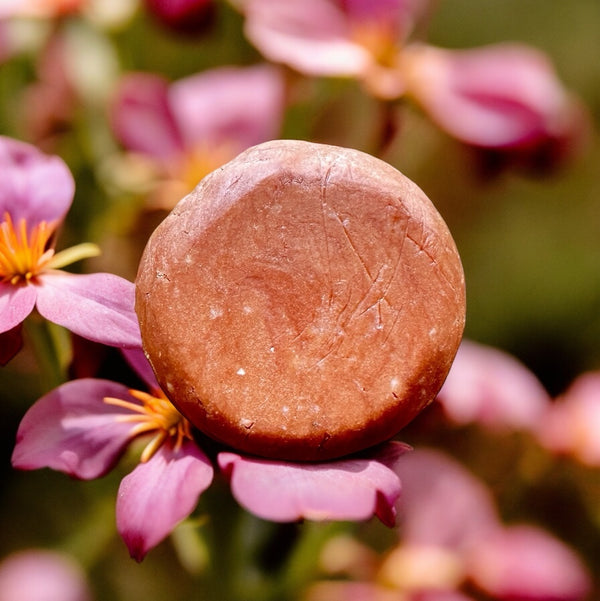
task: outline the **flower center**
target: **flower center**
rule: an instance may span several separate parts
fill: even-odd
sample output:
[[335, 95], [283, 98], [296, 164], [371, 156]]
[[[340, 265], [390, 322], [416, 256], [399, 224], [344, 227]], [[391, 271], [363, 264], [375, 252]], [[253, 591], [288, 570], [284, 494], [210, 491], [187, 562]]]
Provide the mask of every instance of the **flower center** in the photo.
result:
[[186, 185], [189, 190], [193, 190], [199, 182], [207, 175], [232, 159], [237, 153], [233, 144], [225, 142], [216, 143], [198, 145], [190, 152], [186, 153], [181, 165], [179, 174], [181, 179]]
[[396, 64], [399, 47], [396, 41], [393, 29], [387, 22], [376, 19], [366, 19], [364, 22], [357, 23], [353, 26], [351, 35], [355, 42], [368, 50], [379, 66], [393, 68]]
[[48, 266], [54, 254], [54, 249], [47, 248], [50, 238], [54, 231], [54, 227], [43, 221], [37, 224], [28, 234], [26, 221], [22, 218], [15, 226], [9, 213], [5, 213], [4, 220], [0, 225], [0, 281], [15, 285], [22, 282], [28, 282], [34, 278]]
[[27, 224], [25, 219], [20, 219], [18, 223], [14, 224], [10, 215], [7, 211], [4, 215], [4, 220], [0, 225], [0, 282], [7, 282], [13, 285], [26, 284], [32, 281], [43, 272], [49, 269], [57, 269], [78, 260], [99, 255], [99, 249], [96, 245], [89, 243], [80, 244], [55, 254], [54, 248], [50, 247], [50, 240], [56, 228], [54, 224], [43, 221], [37, 224], [28, 232]]
[[103, 401], [108, 404], [125, 408], [133, 412], [133, 415], [121, 415], [116, 418], [121, 422], [130, 422], [136, 424], [131, 431], [132, 437], [147, 433], [154, 433], [154, 436], [144, 449], [141, 456], [141, 461], [146, 462], [155, 454], [163, 443], [168, 439], [172, 440], [176, 451], [180, 448], [185, 439], [193, 440], [189, 422], [177, 410], [160, 389], [152, 394], [136, 390], [129, 390], [130, 395], [137, 401], [130, 401], [106, 396]]

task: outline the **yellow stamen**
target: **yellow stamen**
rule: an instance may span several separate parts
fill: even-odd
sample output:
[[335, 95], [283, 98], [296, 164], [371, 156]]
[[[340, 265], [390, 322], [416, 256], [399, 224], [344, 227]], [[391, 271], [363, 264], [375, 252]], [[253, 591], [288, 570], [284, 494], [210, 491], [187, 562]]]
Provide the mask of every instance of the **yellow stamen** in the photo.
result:
[[97, 246], [89, 243], [78, 245], [55, 254], [54, 249], [50, 246], [52, 236], [56, 228], [56, 224], [43, 221], [33, 226], [29, 232], [25, 219], [21, 219], [16, 225], [7, 211], [4, 215], [4, 220], [0, 225], [0, 282], [7, 282], [15, 285], [29, 283], [43, 272], [49, 269], [57, 269], [78, 260], [99, 255], [99, 250]]
[[132, 401], [111, 397], [104, 398], [105, 403], [123, 408], [133, 412], [129, 415], [121, 415], [116, 419], [120, 422], [126, 422], [137, 423], [130, 432], [132, 437], [147, 433], [155, 433], [154, 437], [146, 446], [141, 456], [141, 462], [147, 462], [168, 438], [173, 439], [175, 451], [179, 450], [185, 439], [192, 440], [190, 424], [175, 408], [162, 391], [158, 390], [153, 394], [135, 390], [129, 390], [130, 395], [137, 401]]

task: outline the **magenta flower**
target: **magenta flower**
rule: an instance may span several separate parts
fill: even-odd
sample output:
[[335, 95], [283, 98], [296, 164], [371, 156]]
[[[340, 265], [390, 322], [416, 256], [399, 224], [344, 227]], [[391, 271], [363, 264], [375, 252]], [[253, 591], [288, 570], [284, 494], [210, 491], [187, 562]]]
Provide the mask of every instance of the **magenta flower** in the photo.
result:
[[80, 245], [56, 253], [54, 249], [56, 231], [70, 207], [74, 191], [74, 182], [66, 165], [57, 157], [44, 155], [31, 145], [0, 136], [0, 165], [3, 175], [0, 186], [0, 334], [10, 331], [19, 325], [36, 307], [43, 317], [93, 341], [118, 347], [132, 347], [141, 345], [138, 322], [134, 310], [134, 287], [132, 283], [111, 274], [102, 273], [82, 275], [70, 274], [59, 269], [74, 261], [97, 254], [97, 247], [89, 244]]
[[[143, 436], [151, 437], [142, 452], [140, 464], [121, 481], [117, 501], [117, 528], [135, 559], [141, 560], [147, 552], [165, 538], [177, 524], [194, 510], [200, 496], [209, 486], [213, 478], [213, 465], [194, 440], [190, 425], [176, 410], [158, 387], [149, 365], [141, 351], [131, 350], [125, 352], [135, 369], [147, 383], [151, 392], [133, 391], [118, 383], [96, 379], [75, 380], [62, 385], [43, 397], [28, 410], [19, 427], [12, 462], [15, 467], [22, 469], [52, 468], [78, 478], [89, 479], [100, 477], [111, 469], [134, 439]], [[215, 461], [231, 481], [232, 493], [241, 505], [262, 518], [274, 521], [293, 521], [304, 518], [315, 520], [364, 520], [376, 515], [386, 524], [393, 525], [395, 516], [394, 505], [400, 493], [400, 481], [392, 468], [407, 447], [400, 443], [389, 443], [372, 453], [324, 464], [297, 464], [244, 457], [230, 452], [220, 452]]]
[[500, 350], [470, 341], [463, 340], [447, 378], [437, 398], [450, 420], [460, 425], [475, 422], [494, 430], [519, 429], [535, 430], [552, 400], [536, 376], [515, 358]]
[[554, 403], [550, 405], [539, 423], [537, 431], [538, 438], [545, 447], [555, 453], [572, 456], [588, 466], [596, 467], [600, 466], [600, 439], [598, 435], [600, 431], [600, 372], [588, 372], [579, 376]]
[[112, 107], [112, 125], [116, 136], [128, 151], [142, 155], [152, 161], [162, 183], [153, 200], [153, 205], [169, 209], [207, 174], [230, 160], [246, 148], [277, 136], [283, 116], [284, 89], [282, 76], [277, 68], [267, 65], [258, 65], [249, 67], [222, 67], [183, 79], [170, 84], [161, 76], [147, 73], [131, 73], [122, 79]]
[[39, 549], [28, 549], [11, 554], [0, 562], [0, 598], [4, 601], [16, 600], [21, 601], [90, 601], [92, 597], [83, 571], [78, 564], [69, 557], [60, 553]]

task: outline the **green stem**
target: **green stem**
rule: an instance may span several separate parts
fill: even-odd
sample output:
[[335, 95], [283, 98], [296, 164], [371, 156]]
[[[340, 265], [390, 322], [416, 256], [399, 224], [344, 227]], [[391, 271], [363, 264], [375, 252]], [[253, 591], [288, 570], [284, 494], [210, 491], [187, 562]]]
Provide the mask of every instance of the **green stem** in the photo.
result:
[[63, 328], [44, 319], [38, 313], [34, 313], [25, 320], [23, 325], [24, 333], [33, 350], [40, 375], [40, 383], [43, 393], [57, 386], [65, 381], [67, 376], [67, 369], [72, 357], [72, 351], [69, 333]]

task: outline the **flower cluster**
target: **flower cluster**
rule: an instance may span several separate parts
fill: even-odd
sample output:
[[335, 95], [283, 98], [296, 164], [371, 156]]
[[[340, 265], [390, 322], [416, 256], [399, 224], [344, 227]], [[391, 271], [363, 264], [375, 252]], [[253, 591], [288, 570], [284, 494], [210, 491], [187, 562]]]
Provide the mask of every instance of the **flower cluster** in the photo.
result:
[[[315, 584], [306, 597], [309, 601], [374, 599], [379, 600], [396, 599], [440, 601], [468, 601], [473, 598], [466, 592], [471, 588], [491, 599], [571, 600], [584, 598], [590, 590], [590, 578], [577, 555], [565, 545], [540, 528], [522, 524], [506, 526], [501, 523], [489, 492], [485, 485], [458, 463], [438, 451], [423, 448], [402, 458], [396, 466], [405, 486], [405, 493], [399, 503], [401, 515], [400, 542], [383, 557], [371, 559], [370, 581], [326, 582]], [[341, 563], [329, 555], [336, 553], [336, 541], [323, 550], [322, 564], [336, 571], [358, 574], [365, 568], [364, 550], [357, 548]]]
[[[81, 479], [98, 478], [109, 471], [134, 439], [143, 435], [151, 436], [141, 455], [140, 464], [122, 480], [117, 497], [117, 526], [133, 557], [140, 561], [149, 550], [166, 537], [177, 524], [194, 510], [200, 496], [211, 484], [215, 467], [195, 441], [190, 424], [173, 406], [158, 386], [148, 363], [140, 350], [125, 351], [133, 366], [148, 386], [149, 392], [137, 391], [115, 382], [91, 379], [74, 380], [55, 389], [38, 401], [26, 414], [21, 423], [12, 460], [14, 466], [22, 469], [51, 468]], [[365, 455], [322, 464], [297, 464], [286, 462], [261, 460], [226, 451], [219, 452], [216, 457], [217, 466], [231, 481], [232, 492], [240, 504], [259, 517], [279, 522], [294, 521], [304, 518], [314, 520], [365, 520], [376, 514], [389, 527], [395, 524], [395, 503], [400, 493], [400, 481], [393, 468], [399, 456], [408, 449], [400, 443], [390, 444]]]
[[466, 144], [507, 153], [534, 164], [542, 156], [560, 158], [577, 146], [582, 135], [584, 118], [581, 106], [561, 84], [550, 62], [540, 51], [522, 44], [505, 43], [467, 50], [449, 50], [433, 46], [416, 39], [431, 13], [432, 3], [427, 0], [346, 0], [293, 0], [276, 6], [268, 0], [240, 0], [239, 5], [245, 17], [245, 30], [248, 37], [269, 60], [288, 65], [302, 74], [314, 76], [354, 77], [361, 81], [370, 93], [389, 102], [405, 97], [414, 101], [439, 128]]
[[[68, 209], [73, 192], [72, 178], [64, 163], [55, 157], [49, 157], [25, 144], [6, 139], [0, 140], [6, 168], [2, 199], [5, 217], [0, 248], [2, 326], [6, 332], [20, 323], [32, 310], [35, 303], [43, 316], [94, 341], [121, 347], [137, 373], [148, 386], [148, 392], [131, 390], [119, 383], [88, 378], [70, 381], [51, 391], [30, 408], [21, 422], [11, 463], [22, 470], [49, 467], [82, 479], [95, 479], [110, 471], [132, 440], [147, 434], [152, 436], [141, 455], [140, 465], [121, 482], [117, 503], [117, 525], [133, 556], [138, 560], [170, 533], [174, 526], [193, 511], [202, 492], [207, 489], [213, 478], [213, 464], [194, 440], [193, 429], [162, 392], [143, 353], [133, 303], [133, 283], [109, 274], [74, 275], [61, 272], [57, 268], [90, 252], [88, 246], [76, 247], [55, 253], [51, 243], [52, 235]], [[215, 459], [221, 471], [231, 479], [233, 492], [240, 503], [258, 516], [276, 521], [293, 521], [303, 518], [316, 519], [363, 520], [377, 514], [384, 523], [394, 525], [395, 516], [394, 504], [400, 493], [400, 481], [392, 469], [398, 456], [407, 449], [400, 443], [391, 444], [364, 456], [323, 464], [307, 465], [261, 460], [221, 451]], [[295, 484], [278, 493], [280, 483], [288, 480]]]

